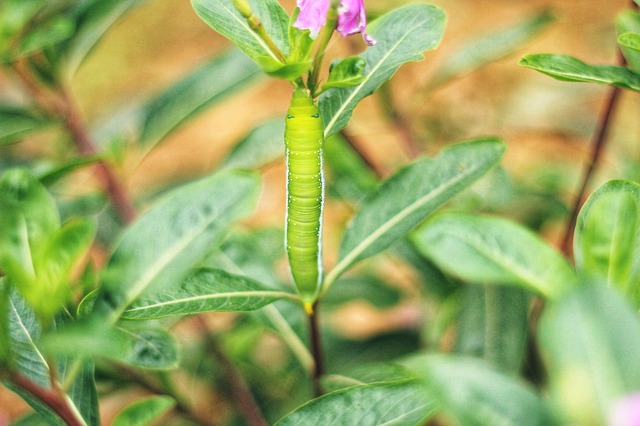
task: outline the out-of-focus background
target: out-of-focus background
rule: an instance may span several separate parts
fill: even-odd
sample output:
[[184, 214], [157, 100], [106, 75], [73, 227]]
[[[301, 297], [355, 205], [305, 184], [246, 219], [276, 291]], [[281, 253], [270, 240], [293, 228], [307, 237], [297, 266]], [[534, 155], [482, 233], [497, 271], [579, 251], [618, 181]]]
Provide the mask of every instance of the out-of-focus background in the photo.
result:
[[[560, 82], [518, 65], [519, 58], [526, 53], [557, 53], [573, 55], [591, 64], [614, 64], [616, 60], [615, 17], [631, 3], [624, 0], [432, 0], [448, 15], [445, 36], [439, 49], [427, 53], [424, 61], [405, 65], [385, 89], [360, 103], [346, 131], [351, 139], [380, 174], [387, 175], [411, 159], [413, 149], [433, 156], [446, 144], [484, 135], [496, 135], [505, 139], [508, 149], [502, 165], [510, 179], [487, 184], [474, 202], [521, 221], [555, 243], [560, 237], [577, 185], [607, 88], [589, 84]], [[126, 126], [131, 105], [137, 105], [167, 87], [206, 60], [232, 47], [231, 43], [213, 31], [197, 17], [188, 0], [150, 0], [142, 3], [117, 22], [74, 76], [71, 87], [90, 128]], [[217, 166], [237, 141], [258, 124], [284, 115], [292, 92], [289, 83], [264, 77], [190, 121], [147, 154], [132, 148], [121, 160], [121, 173], [132, 194], [140, 200], [175, 183], [207, 174]], [[557, 18], [518, 52], [435, 88], [431, 87], [434, 75], [450, 54], [475, 39], [514, 25], [546, 9]], [[623, 91], [614, 118], [608, 146], [591, 187], [610, 178], [640, 179], [638, 143], [640, 139], [640, 98], [635, 93]], [[253, 226], [282, 226], [285, 206], [284, 165], [282, 160], [264, 170], [265, 183], [257, 212], [247, 223]], [[335, 317], [352, 336], [365, 336], [403, 321], [412, 321], [412, 310], [377, 316], [358, 310]], [[343, 223], [351, 213], [347, 207], [328, 204], [327, 208], [326, 263], [334, 262], [340, 229], [332, 230], [332, 223]], [[17, 158], [52, 154], [44, 136], [37, 136], [11, 149], [11, 155]], [[347, 56], [365, 48], [359, 36], [344, 40], [335, 35], [328, 56]], [[12, 418], [28, 409], [25, 404], [8, 392], [0, 389], [0, 412]], [[409, 1], [396, 0], [366, 0], [370, 20]], [[0, 98], [16, 96], [6, 75], [0, 74]], [[123, 396], [104, 405], [105, 419], [127, 401]], [[82, 193], [91, 182], [76, 178], [67, 191]], [[292, 0], [281, 0], [286, 11], [292, 11], [296, 2]], [[210, 321], [223, 324], [228, 316], [218, 315]], [[406, 144], [407, 133], [415, 141], [412, 148]]]

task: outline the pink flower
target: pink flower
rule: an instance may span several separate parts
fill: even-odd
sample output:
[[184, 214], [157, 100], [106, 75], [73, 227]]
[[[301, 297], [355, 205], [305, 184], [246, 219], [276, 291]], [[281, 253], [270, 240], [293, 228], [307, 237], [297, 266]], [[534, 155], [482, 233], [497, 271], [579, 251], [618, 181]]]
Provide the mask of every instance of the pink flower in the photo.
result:
[[640, 426], [640, 393], [635, 393], [627, 395], [616, 402], [611, 413], [608, 424], [610, 426]]
[[[337, 30], [343, 37], [361, 32], [365, 41], [368, 45], [374, 45], [375, 41], [366, 32], [366, 16], [364, 6], [364, 0], [341, 0], [338, 10], [338, 19]], [[325, 24], [330, 4], [330, 0], [297, 0], [297, 4], [300, 9], [298, 17], [294, 25], [297, 28], [302, 30], [309, 29], [312, 37], [316, 37], [320, 30]]]

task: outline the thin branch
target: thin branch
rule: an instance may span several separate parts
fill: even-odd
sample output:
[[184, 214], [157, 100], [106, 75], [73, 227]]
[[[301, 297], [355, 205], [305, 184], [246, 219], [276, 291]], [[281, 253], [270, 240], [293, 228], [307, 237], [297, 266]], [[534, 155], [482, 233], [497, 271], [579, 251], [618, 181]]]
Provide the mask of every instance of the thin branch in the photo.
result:
[[[572, 247], [573, 235], [579, 213], [586, 196], [587, 189], [593, 174], [599, 162], [607, 141], [611, 121], [620, 92], [620, 88], [612, 86], [609, 89], [603, 110], [602, 110], [598, 119], [598, 124], [591, 143], [592, 148], [589, 162], [585, 166], [581, 183], [573, 205], [572, 211], [566, 226], [563, 239], [561, 245], [561, 251], [568, 257], [572, 257]], [[624, 66], [626, 62], [619, 49], [617, 62], [620, 66]]]
[[[58, 117], [62, 119], [65, 127], [70, 134], [80, 154], [86, 156], [92, 156], [98, 153], [84, 124], [74, 100], [67, 88], [60, 88], [58, 94], [44, 88], [30, 72], [26, 62], [22, 60], [13, 64], [13, 69], [20, 78], [31, 95], [40, 107], [48, 114], [53, 117]], [[106, 162], [101, 160], [95, 167], [98, 178], [104, 187], [121, 219], [124, 224], [129, 224], [136, 218], [136, 212], [127, 192]]]
[[390, 81], [380, 87], [379, 94], [383, 111], [389, 120], [391, 121], [401, 138], [402, 145], [409, 158], [415, 158], [421, 154], [421, 150], [416, 141], [412, 131], [411, 130], [411, 124], [403, 112], [395, 105], [391, 91], [391, 83]]
[[315, 362], [312, 374], [312, 379], [314, 396], [319, 398], [323, 393], [320, 384], [320, 380], [324, 373], [324, 359], [322, 349], [319, 323], [318, 316], [318, 305], [317, 302], [308, 316], [310, 331], [311, 350]]
[[384, 166], [378, 165], [371, 160], [358, 146], [356, 142], [354, 137], [347, 131], [343, 129], [340, 132], [341, 135], [354, 151], [362, 160], [367, 166], [371, 170], [379, 177], [382, 177], [388, 174], [390, 172]]
[[226, 355], [220, 348], [217, 342], [214, 338], [208, 326], [200, 316], [195, 317], [202, 332], [205, 342], [207, 348], [219, 363], [223, 370], [232, 395], [241, 415], [244, 417], [249, 426], [267, 426], [268, 424], [263, 415], [246, 382], [233, 364]]
[[69, 403], [69, 401], [66, 397], [53, 390], [45, 388], [31, 380], [31, 379], [17, 372], [9, 372], [7, 378], [14, 384], [23, 390], [31, 394], [57, 414], [68, 426], [86, 426], [84, 420], [78, 417], [78, 413]]
[[[95, 167], [98, 178], [103, 185], [124, 224], [130, 224], [136, 217], [136, 211], [125, 188], [119, 181], [111, 169], [105, 161], [101, 160]], [[84, 156], [91, 156], [99, 154], [93, 143], [73, 98], [67, 88], [62, 88], [61, 91], [66, 108], [65, 121], [65, 126], [71, 135], [75, 143], [79, 153]]]

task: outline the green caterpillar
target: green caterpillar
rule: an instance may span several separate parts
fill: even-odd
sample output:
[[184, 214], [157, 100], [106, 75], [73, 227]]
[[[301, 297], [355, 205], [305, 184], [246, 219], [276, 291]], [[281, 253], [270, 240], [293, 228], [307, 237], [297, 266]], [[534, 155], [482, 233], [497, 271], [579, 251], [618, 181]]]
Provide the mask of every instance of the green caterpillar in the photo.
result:
[[315, 297], [321, 281], [321, 228], [323, 201], [323, 124], [316, 105], [303, 89], [297, 89], [294, 93], [290, 108], [287, 113], [285, 132], [287, 171], [287, 205], [286, 228], [286, 247], [292, 276], [303, 301], [309, 309]]

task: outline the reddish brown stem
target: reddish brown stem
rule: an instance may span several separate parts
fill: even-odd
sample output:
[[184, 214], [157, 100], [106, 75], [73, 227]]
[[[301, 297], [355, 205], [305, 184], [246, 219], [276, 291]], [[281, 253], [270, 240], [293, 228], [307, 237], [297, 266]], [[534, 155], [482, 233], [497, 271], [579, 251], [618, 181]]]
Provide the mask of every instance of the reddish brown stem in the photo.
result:
[[76, 411], [72, 409], [64, 395], [43, 387], [36, 383], [27, 377], [17, 372], [12, 372], [8, 374], [8, 379], [14, 384], [25, 391], [31, 394], [48, 407], [70, 426], [85, 426], [85, 422], [77, 417]]
[[234, 400], [238, 407], [240, 412], [249, 426], [267, 426], [268, 424], [265, 419], [246, 382], [234, 365], [220, 348], [218, 344], [212, 335], [206, 322], [200, 317], [195, 317], [203, 333], [207, 348], [215, 358], [222, 368], [227, 382]]
[[[611, 121], [620, 92], [620, 88], [611, 86], [609, 89], [604, 107], [600, 114], [597, 127], [591, 144], [592, 148], [589, 161], [585, 166], [582, 180], [579, 187], [578, 193], [575, 199], [571, 213], [565, 229], [564, 236], [561, 245], [561, 251], [569, 257], [572, 257], [572, 247], [573, 235], [579, 213], [583, 203], [590, 180], [599, 162], [607, 140]], [[618, 50], [618, 65], [624, 65], [626, 60]]]
[[[84, 124], [75, 102], [67, 88], [61, 88], [59, 93], [54, 93], [44, 88], [30, 73], [27, 64], [23, 61], [17, 61], [13, 68], [40, 107], [51, 116], [62, 117], [65, 127], [69, 132], [80, 154], [86, 156], [94, 155], [98, 153]], [[123, 223], [128, 224], [136, 218], [136, 211], [125, 189], [106, 162], [100, 161], [95, 166], [98, 179], [104, 187]]]
[[[136, 211], [125, 189], [106, 162], [100, 160], [95, 167], [98, 178], [103, 185], [120, 217], [125, 224], [131, 223], [136, 217]], [[67, 89], [62, 89], [62, 95], [66, 107], [65, 118], [65, 126], [71, 135], [75, 143], [79, 153], [84, 156], [92, 156], [98, 153], [84, 124], [82, 121], [81, 116], [72, 96]]]
[[384, 166], [378, 165], [367, 156], [359, 147], [354, 138], [350, 133], [343, 129], [340, 132], [341, 135], [358, 156], [359, 156], [366, 165], [371, 170], [379, 177], [385, 176], [390, 172]]

